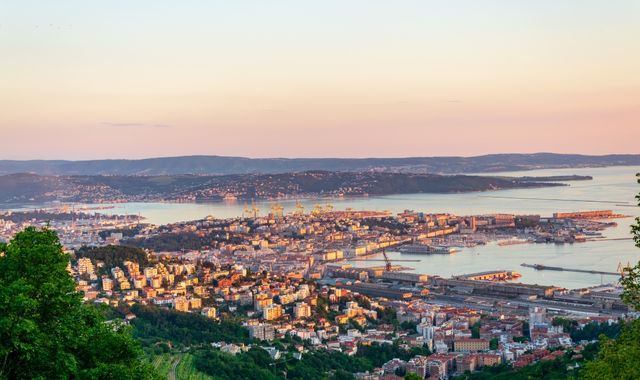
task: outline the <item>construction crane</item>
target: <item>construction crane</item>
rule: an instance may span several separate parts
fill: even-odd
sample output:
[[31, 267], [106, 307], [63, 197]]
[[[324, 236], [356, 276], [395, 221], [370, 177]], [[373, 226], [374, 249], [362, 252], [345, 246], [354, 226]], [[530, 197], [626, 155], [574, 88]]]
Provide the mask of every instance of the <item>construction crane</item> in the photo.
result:
[[384, 247], [382, 251], [385, 263], [385, 269], [388, 273], [389, 272], [392, 270], [392, 265], [386, 253], [386, 249], [385, 251]]
[[333, 207], [334, 208], [332, 204], [327, 202], [325, 205], [324, 210], [325, 213], [329, 213], [333, 211]]
[[282, 218], [283, 214], [283, 210], [284, 208], [281, 204], [277, 203], [273, 205], [272, 204], [271, 209], [272, 213], [274, 217], [278, 219]]
[[260, 209], [256, 207], [255, 202], [252, 202], [252, 205], [251, 210], [253, 218], [257, 218], [259, 215]]
[[316, 204], [311, 212], [312, 215], [318, 215], [322, 213], [323, 209], [321, 205], [320, 204]]
[[629, 269], [631, 269], [631, 266], [629, 261], [626, 265], [627, 266], [623, 266], [622, 262], [619, 262], [618, 264], [617, 271], [621, 276], [622, 277], [624, 278], [626, 274], [627, 274]]

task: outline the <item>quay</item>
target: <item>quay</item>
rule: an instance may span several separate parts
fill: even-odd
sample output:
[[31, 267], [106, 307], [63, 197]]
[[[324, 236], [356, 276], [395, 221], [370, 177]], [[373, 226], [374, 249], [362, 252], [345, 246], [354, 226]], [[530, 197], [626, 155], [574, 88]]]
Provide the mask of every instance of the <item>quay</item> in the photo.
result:
[[[351, 259], [348, 261], [368, 262], [386, 262], [387, 260], [382, 259], [378, 259], [358, 258], [353, 258], [355, 259]], [[419, 259], [392, 259], [394, 260], [389, 260], [387, 261], [398, 262], [421, 262], [421, 260]]]
[[520, 266], [531, 268], [538, 270], [548, 270], [563, 271], [583, 273], [596, 274], [607, 275], [620, 276], [620, 273], [614, 272], [610, 272], [593, 270], [577, 269], [558, 267], [549, 266], [538, 264], [528, 264], [524, 263]]

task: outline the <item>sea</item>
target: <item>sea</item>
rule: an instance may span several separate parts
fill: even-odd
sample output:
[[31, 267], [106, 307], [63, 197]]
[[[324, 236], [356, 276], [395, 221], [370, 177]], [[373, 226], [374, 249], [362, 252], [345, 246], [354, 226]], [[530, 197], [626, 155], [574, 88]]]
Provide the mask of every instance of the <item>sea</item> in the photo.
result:
[[[391, 251], [386, 252], [391, 260], [416, 259], [421, 261], [404, 264], [419, 273], [444, 277], [493, 270], [511, 270], [523, 274], [518, 281], [531, 284], [552, 285], [573, 289], [617, 282], [618, 276], [561, 271], [538, 270], [520, 266], [523, 263], [612, 272], [616, 272], [619, 265], [634, 264], [640, 260], [640, 250], [630, 238], [630, 229], [635, 217], [640, 217], [640, 208], [635, 197], [640, 191], [636, 176], [640, 171], [638, 166], [621, 166], [619, 167], [551, 169], [512, 172], [490, 173], [502, 176], [539, 176], [590, 175], [594, 180], [565, 182], [569, 186], [450, 194], [413, 194], [332, 199], [305, 199], [255, 202], [255, 206], [265, 215], [276, 202], [282, 205], [285, 213], [294, 211], [298, 201], [308, 213], [318, 204], [324, 206], [329, 202], [335, 210], [374, 210], [398, 213], [407, 210], [429, 213], [450, 213], [458, 215], [474, 215], [502, 213], [551, 215], [555, 212], [564, 212], [588, 210], [610, 210], [630, 217], [615, 220], [619, 226], [603, 230], [604, 240], [570, 244], [523, 244], [500, 246], [494, 243], [462, 250], [452, 255], [414, 255]], [[114, 206], [99, 212], [110, 214], [128, 214], [141, 215], [149, 223], [164, 224], [205, 218], [210, 215], [217, 218], [241, 217], [246, 206], [243, 201], [208, 203], [125, 203], [76, 206]], [[380, 261], [369, 261], [351, 261], [354, 266], [380, 266]], [[368, 258], [381, 260], [381, 253]], [[24, 207], [11, 207], [18, 210]]]

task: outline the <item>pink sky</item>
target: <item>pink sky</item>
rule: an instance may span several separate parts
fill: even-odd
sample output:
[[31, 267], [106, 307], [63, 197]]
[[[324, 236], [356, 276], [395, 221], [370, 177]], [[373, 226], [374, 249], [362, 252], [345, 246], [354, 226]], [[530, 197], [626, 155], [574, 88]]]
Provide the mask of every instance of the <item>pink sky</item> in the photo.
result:
[[1, 159], [61, 158], [74, 159], [141, 157], [204, 154], [262, 157], [373, 157], [459, 155], [466, 156], [497, 152], [640, 153], [640, 44], [640, 3], [632, 1], [607, 2], [589, 1], [478, 2], [458, 0], [447, 5], [418, 1], [341, 3], [327, 0], [318, 4], [282, 0], [277, 2], [196, 2], [180, 8], [157, 2], [107, 2], [98, 8], [73, 0], [60, 7], [19, 2], [0, 4], [0, 105]]

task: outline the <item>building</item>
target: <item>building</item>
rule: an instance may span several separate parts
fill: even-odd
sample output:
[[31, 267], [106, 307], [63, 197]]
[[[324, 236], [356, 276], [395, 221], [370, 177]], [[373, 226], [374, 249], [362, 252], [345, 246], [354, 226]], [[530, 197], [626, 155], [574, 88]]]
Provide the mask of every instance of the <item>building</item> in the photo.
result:
[[162, 276], [158, 275], [154, 275], [150, 277], [149, 278], [149, 285], [152, 287], [157, 289], [158, 288], [162, 287]]
[[94, 273], [95, 269], [91, 259], [85, 257], [81, 257], [78, 261], [78, 274], [81, 275], [86, 274], [90, 275]]
[[214, 307], [206, 307], [201, 310], [201, 315], [202, 315], [208, 318], [215, 319], [217, 318], [217, 309]]
[[250, 338], [265, 341], [272, 341], [275, 337], [275, 329], [273, 325], [267, 324], [263, 324], [259, 324], [247, 326], [249, 331]]
[[108, 277], [107, 276], [103, 276], [102, 279], [102, 290], [106, 292], [108, 292], [113, 291], [114, 283], [114, 281]]
[[490, 343], [488, 339], [464, 338], [456, 338], [454, 341], [454, 351], [459, 352], [471, 352], [484, 351], [489, 350]]
[[296, 304], [294, 308], [294, 317], [297, 319], [303, 318], [307, 318], [311, 316], [311, 307], [307, 304], [303, 302], [301, 302]]
[[283, 310], [281, 306], [282, 305], [273, 304], [268, 306], [263, 309], [263, 319], [268, 320], [275, 320], [279, 318], [283, 315]]
[[178, 311], [188, 312], [189, 310], [189, 302], [186, 298], [181, 296], [182, 297], [178, 297], [174, 298], [173, 303], [174, 309]]
[[189, 305], [190, 309], [200, 309], [202, 306], [202, 299], [200, 298], [193, 298], [189, 299]]
[[530, 333], [536, 328], [543, 328], [547, 327], [548, 321], [547, 323], [546, 309], [541, 307], [534, 307], [529, 309], [529, 323]]

